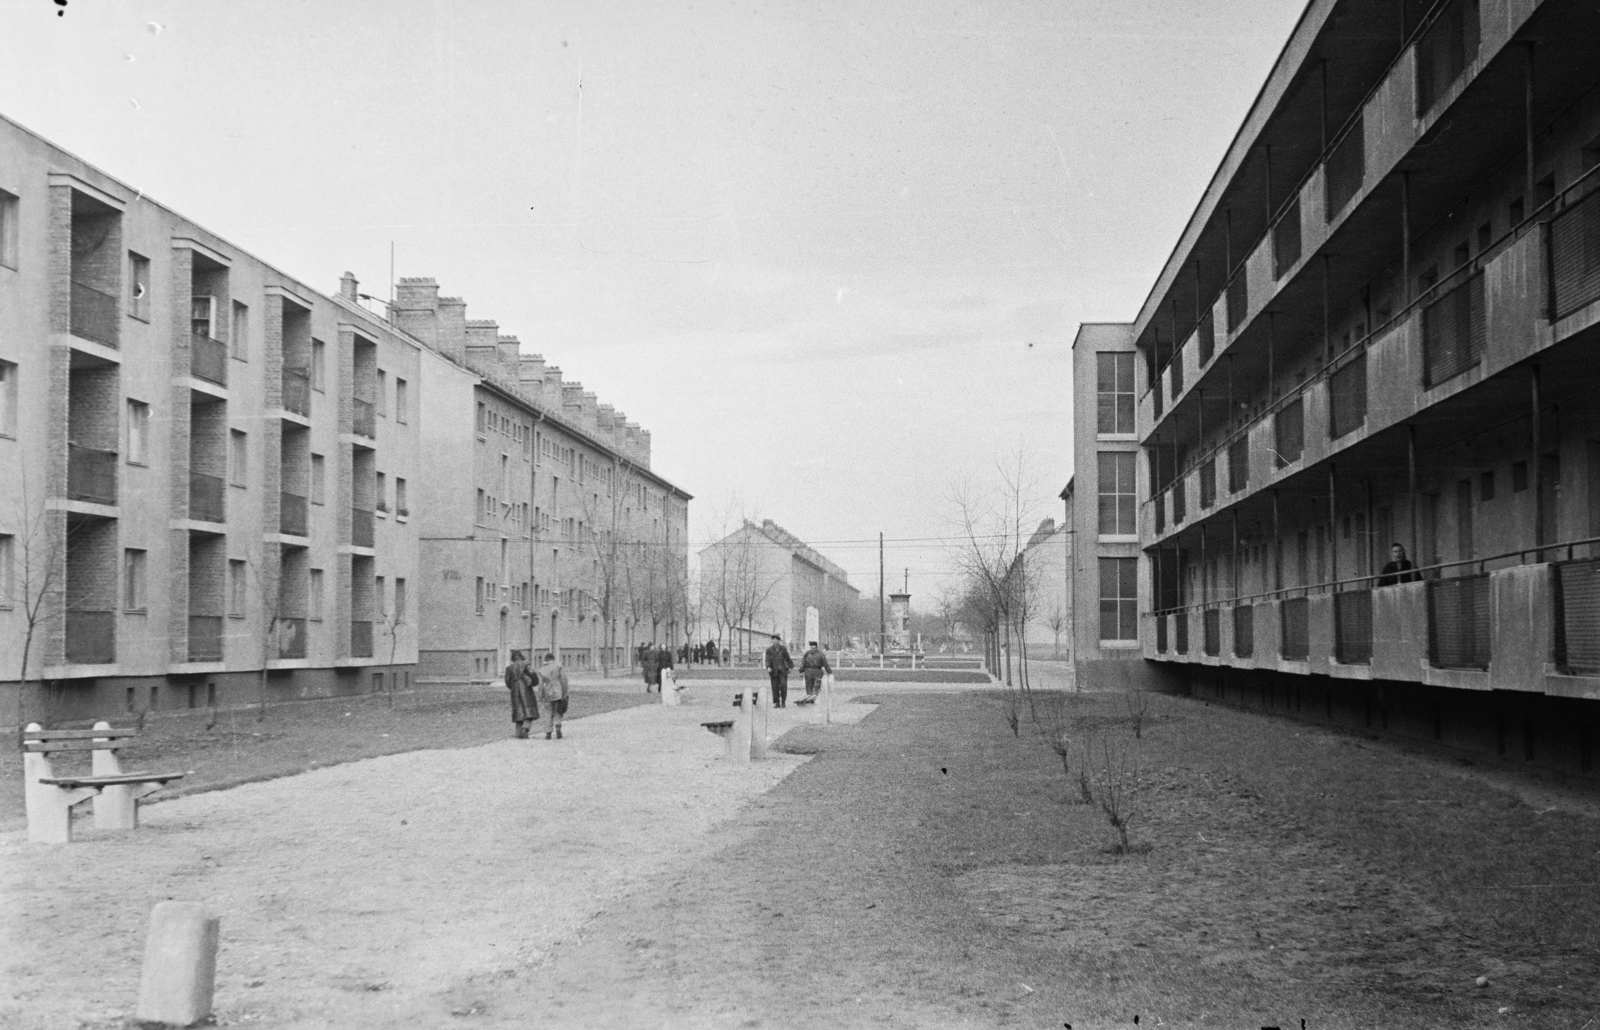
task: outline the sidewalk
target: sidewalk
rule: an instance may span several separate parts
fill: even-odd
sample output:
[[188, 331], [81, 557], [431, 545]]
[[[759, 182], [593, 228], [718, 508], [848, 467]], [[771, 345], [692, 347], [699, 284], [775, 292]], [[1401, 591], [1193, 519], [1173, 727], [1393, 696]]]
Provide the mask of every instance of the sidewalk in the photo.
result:
[[[726, 687], [688, 688], [684, 705], [628, 708], [573, 721], [563, 741], [507, 739], [484, 746], [391, 755], [146, 806], [139, 832], [109, 835], [84, 824], [68, 847], [29, 845], [22, 830], [0, 833], [0, 917], [7, 989], [0, 998], [0, 1024], [25, 1028], [120, 1025], [135, 1001], [148, 908], [166, 898], [205, 901], [223, 918], [215, 1008], [220, 1022], [292, 1027], [435, 1025], [449, 1016], [448, 985], [524, 969], [636, 885], [695, 858], [710, 831], [806, 761], [783, 753], [743, 768], [722, 762], [723, 742], [698, 724], [727, 716]], [[771, 737], [812, 718], [804, 709], [772, 712]], [[835, 721], [860, 719], [865, 707], [839, 705]]]

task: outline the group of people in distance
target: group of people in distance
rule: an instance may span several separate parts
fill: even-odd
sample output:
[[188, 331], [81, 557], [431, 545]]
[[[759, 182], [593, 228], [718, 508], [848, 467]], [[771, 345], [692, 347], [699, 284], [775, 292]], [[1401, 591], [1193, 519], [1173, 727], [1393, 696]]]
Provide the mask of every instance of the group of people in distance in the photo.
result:
[[515, 738], [529, 739], [532, 724], [541, 718], [541, 702], [546, 739], [562, 739], [562, 722], [568, 707], [569, 687], [566, 672], [553, 653], [545, 653], [543, 663], [536, 671], [528, 662], [523, 652], [513, 651], [503, 678], [511, 696], [512, 718], [515, 725]]
[[[778, 634], [773, 634], [771, 644], [764, 655], [764, 663], [769, 675], [772, 705], [776, 708], [784, 708], [787, 704], [787, 684], [788, 674], [795, 666], [792, 656]], [[820, 691], [824, 674], [831, 674], [832, 670], [825, 653], [819, 647], [817, 641], [809, 641], [807, 650], [801, 658], [800, 669], [805, 681], [807, 702], [813, 700]]]

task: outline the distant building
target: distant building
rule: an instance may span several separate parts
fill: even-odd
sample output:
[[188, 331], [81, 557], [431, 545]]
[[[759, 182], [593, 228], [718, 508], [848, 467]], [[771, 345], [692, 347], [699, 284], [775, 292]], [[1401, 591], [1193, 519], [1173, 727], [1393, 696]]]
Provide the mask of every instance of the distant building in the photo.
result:
[[853, 627], [860, 598], [859, 590], [849, 584], [847, 572], [769, 519], [758, 525], [747, 520], [737, 531], [699, 551], [702, 620], [732, 641], [732, 650], [764, 648], [770, 635], [778, 634], [792, 646], [805, 644], [805, 608], [817, 607], [823, 646], [839, 647]]
[[1064, 659], [1071, 655], [1072, 633], [1071, 569], [1072, 533], [1067, 525], [1058, 525], [1054, 518], [1047, 518], [1038, 526], [1018, 558], [1027, 568], [1029, 582], [1028, 617], [1024, 632], [1028, 654], [1035, 658]]

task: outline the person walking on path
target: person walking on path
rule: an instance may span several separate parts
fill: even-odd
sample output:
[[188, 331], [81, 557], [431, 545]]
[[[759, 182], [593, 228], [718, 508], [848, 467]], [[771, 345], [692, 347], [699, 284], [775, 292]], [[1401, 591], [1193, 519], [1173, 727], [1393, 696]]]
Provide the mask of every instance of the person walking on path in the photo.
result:
[[663, 670], [675, 669], [672, 649], [664, 643], [656, 653], [656, 672], [655, 685], [659, 694], [662, 688]]
[[660, 682], [660, 653], [657, 648], [652, 645], [646, 645], [641, 657], [641, 664], [645, 686], [645, 693], [649, 693], [654, 686], [659, 692]]
[[1381, 587], [1419, 581], [1423, 578], [1408, 558], [1404, 547], [1398, 543], [1394, 543], [1391, 548], [1391, 561], [1385, 564], [1381, 570], [1377, 585]]
[[804, 677], [806, 698], [814, 698], [820, 692], [823, 675], [833, 673], [824, 651], [819, 648], [817, 641], [811, 641], [800, 662], [800, 669]]
[[528, 739], [532, 722], [540, 717], [534, 689], [539, 682], [539, 677], [532, 669], [521, 651], [512, 651], [510, 664], [505, 669], [504, 680], [511, 697], [512, 718], [515, 725], [515, 738]]
[[569, 686], [565, 670], [553, 653], [546, 653], [538, 675], [538, 699], [544, 703], [544, 724], [546, 740], [552, 739], [552, 731], [556, 740], [562, 738], [562, 723], [568, 707]]
[[772, 643], [766, 651], [764, 662], [769, 675], [773, 707], [780, 708], [786, 707], [788, 673], [795, 666], [791, 656], [778, 634], [773, 634]]

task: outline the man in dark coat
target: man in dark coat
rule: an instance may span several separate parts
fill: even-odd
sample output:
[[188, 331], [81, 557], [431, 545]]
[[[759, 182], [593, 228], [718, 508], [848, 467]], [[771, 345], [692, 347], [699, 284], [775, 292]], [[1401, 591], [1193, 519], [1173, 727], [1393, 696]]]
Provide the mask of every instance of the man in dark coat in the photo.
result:
[[800, 662], [800, 669], [804, 677], [806, 698], [814, 698], [820, 691], [822, 680], [825, 673], [831, 674], [832, 670], [824, 651], [820, 649], [816, 641], [811, 641]]
[[715, 641], [707, 641], [704, 645], [704, 653], [711, 664], [720, 664], [719, 659], [719, 648]]
[[765, 666], [769, 674], [773, 707], [780, 708], [786, 707], [787, 691], [787, 677], [794, 664], [791, 656], [778, 634], [773, 634], [771, 644], [765, 653]]
[[662, 670], [675, 668], [673, 650], [664, 643], [656, 653], [656, 672], [655, 685], [659, 694], [662, 686]]
[[520, 651], [512, 651], [510, 664], [505, 668], [504, 681], [510, 693], [512, 714], [516, 738], [528, 738], [531, 724], [540, 716], [534, 689], [540, 680]]
[[1391, 548], [1391, 561], [1385, 564], [1381, 570], [1377, 585], [1381, 587], [1404, 583], [1420, 581], [1422, 577], [1408, 558], [1404, 547], [1398, 543], [1394, 543]]
[[650, 692], [652, 687], [659, 689], [660, 682], [659, 675], [659, 650], [652, 645], [646, 645], [641, 656], [641, 663], [646, 693]]

